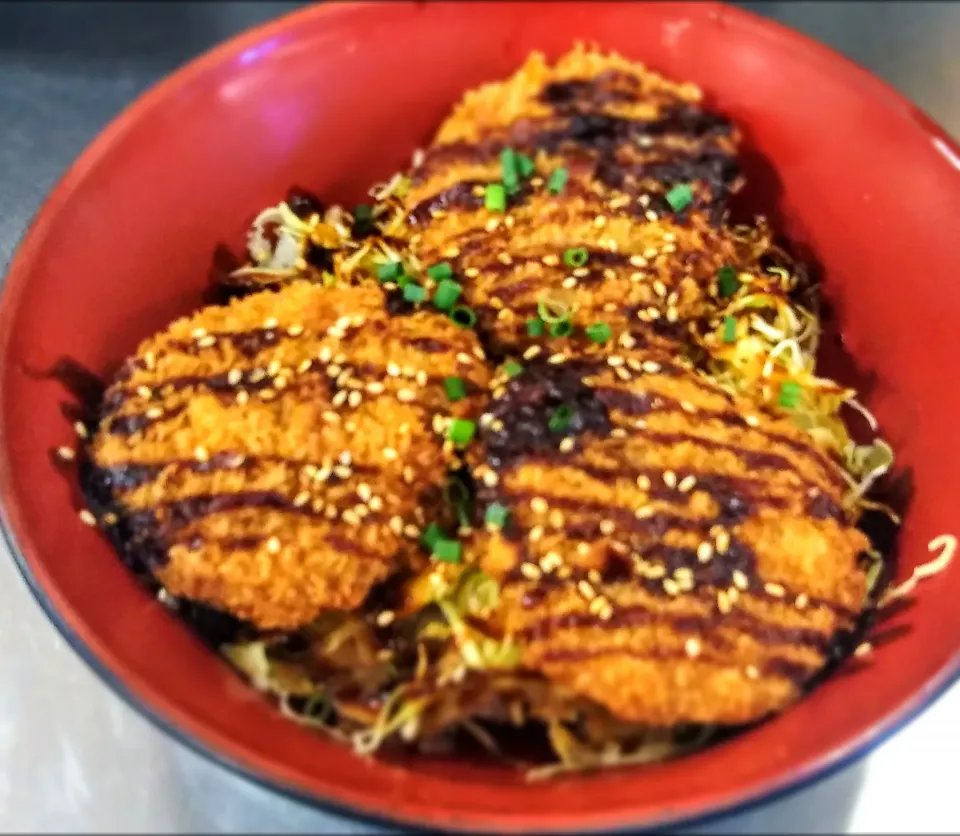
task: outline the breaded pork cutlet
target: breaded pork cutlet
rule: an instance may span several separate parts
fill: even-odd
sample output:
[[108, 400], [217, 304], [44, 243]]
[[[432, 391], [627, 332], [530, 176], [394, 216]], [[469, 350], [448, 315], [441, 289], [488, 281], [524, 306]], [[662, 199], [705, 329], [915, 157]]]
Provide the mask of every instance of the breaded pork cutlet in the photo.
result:
[[521, 647], [523, 665], [604, 706], [621, 720], [657, 726], [746, 723], [784, 707], [825, 663], [837, 632], [852, 627], [866, 600], [866, 582], [857, 557], [869, 544], [840, 508], [847, 486], [839, 468], [786, 419], [757, 411], [669, 357], [610, 355], [599, 350], [559, 363], [533, 361], [520, 375], [496, 385], [499, 394], [480, 420], [479, 444], [470, 453], [481, 509], [498, 503], [507, 514], [503, 528], [492, 524], [469, 549], [479, 566], [503, 584], [500, 630]]
[[[162, 333], [144, 342], [106, 393], [102, 416], [90, 443], [93, 494], [110, 506], [128, 548], [171, 594], [213, 606], [264, 629], [292, 629], [310, 622], [322, 611], [351, 609], [361, 604], [371, 586], [388, 575], [419, 536], [430, 494], [439, 489], [455, 453], [437, 429], [447, 416], [475, 416], [489, 377], [475, 335], [436, 313], [422, 312], [398, 318], [386, 314], [382, 290], [374, 286], [324, 288], [300, 281], [277, 293], [265, 292], [179, 320]], [[445, 378], [460, 378], [466, 396], [453, 403], [447, 395]]]
[[510, 79], [470, 91], [443, 124], [415, 170], [405, 201], [410, 212], [408, 233], [411, 252], [425, 264], [447, 261], [464, 287], [464, 300], [478, 312], [481, 330], [499, 351], [525, 347], [537, 338], [527, 333], [527, 320], [535, 316], [545, 292], [565, 299], [580, 326], [603, 320], [619, 331], [640, 331], [650, 339], [684, 336], [688, 322], [707, 313], [720, 267], [739, 264], [736, 243], [722, 227], [728, 196], [742, 184], [736, 159], [738, 132], [728, 120], [703, 108], [695, 86], [674, 83], [616, 55], [607, 56], [578, 47], [551, 66], [537, 53]]

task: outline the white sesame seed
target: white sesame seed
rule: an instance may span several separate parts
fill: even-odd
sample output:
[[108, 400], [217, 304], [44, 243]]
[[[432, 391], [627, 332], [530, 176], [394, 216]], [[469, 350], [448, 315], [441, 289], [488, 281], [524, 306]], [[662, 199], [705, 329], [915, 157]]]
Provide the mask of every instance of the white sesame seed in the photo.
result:
[[281, 543], [278, 537], [272, 536], [267, 540], [266, 547], [267, 551], [272, 554], [276, 554], [280, 552], [281, 548]]
[[603, 215], [599, 215], [595, 217], [593, 222], [595, 227], [600, 228], [604, 227], [607, 222], [607, 217]]
[[416, 396], [412, 390], [404, 388], [399, 390], [396, 394], [397, 399], [402, 402], [407, 403], [413, 402], [415, 400]]
[[734, 570], [732, 574], [732, 579], [735, 587], [740, 590], [745, 591], [749, 588], [749, 581], [746, 575], [740, 570]]
[[644, 256], [639, 254], [634, 255], [630, 256], [629, 261], [630, 264], [637, 267], [648, 267], [648, 260]]
[[348, 392], [345, 390], [341, 390], [334, 395], [331, 401], [333, 407], [341, 407], [346, 403], [348, 396]]
[[93, 527], [97, 525], [97, 520], [94, 514], [87, 509], [83, 509], [78, 512], [79, 519], [82, 523], [88, 526]]
[[377, 627], [386, 627], [393, 623], [396, 616], [394, 612], [389, 610], [384, 610], [377, 615], [376, 620]]
[[531, 359], [535, 357], [541, 353], [541, 348], [537, 345], [533, 345], [526, 349], [523, 355], [523, 359]]
[[808, 605], [809, 601], [808, 595], [804, 593], [800, 593], [796, 598], [794, 603], [797, 609], [804, 609]]
[[541, 260], [544, 265], [553, 267], [558, 266], [560, 262], [560, 258], [555, 254], [547, 254], [542, 257]]
[[577, 585], [578, 592], [586, 599], [591, 600], [596, 597], [596, 592], [592, 586], [585, 580], [580, 580]]
[[64, 461], [72, 461], [75, 457], [75, 452], [72, 448], [65, 446], [57, 447], [57, 457]]
[[642, 367], [643, 371], [649, 373], [654, 374], [659, 372], [662, 368], [660, 364], [650, 360], [642, 362]]
[[241, 390], [236, 393], [236, 404], [243, 405], [248, 403], [250, 395], [246, 390]]
[[613, 521], [608, 519], [605, 519], [600, 522], [599, 527], [600, 532], [605, 535], [609, 536], [613, 533], [615, 529], [615, 525]]
[[402, 534], [404, 522], [400, 516], [392, 516], [388, 523], [388, 527], [392, 533], [398, 536]]
[[530, 502], [531, 509], [536, 513], [547, 513], [549, 507], [547, 501], [541, 497], [534, 497]]
[[560, 441], [559, 450], [565, 453], [569, 452], [573, 450], [575, 446], [575, 439], [571, 437], [567, 437]]
[[567, 357], [564, 353], [555, 353], [548, 358], [547, 362], [554, 365], [561, 364], [566, 361]]
[[717, 552], [722, 553], [728, 550], [730, 543], [730, 537], [729, 533], [722, 529], [716, 534], [715, 543]]
[[745, 674], [748, 679], [754, 680], [758, 679], [760, 675], [759, 671], [757, 667], [753, 665], [748, 665], [745, 669]]
[[685, 653], [691, 659], [696, 658], [701, 654], [701, 643], [697, 638], [691, 637], [686, 640], [685, 645]]
[[637, 476], [636, 480], [636, 484], [639, 489], [645, 491], [649, 491], [651, 484], [649, 477], [642, 474]]
[[75, 433], [79, 439], [87, 439], [89, 434], [85, 425], [82, 422], [78, 421], [73, 424]]
[[675, 488], [677, 484], [677, 478], [675, 472], [668, 470], [663, 473], [663, 481], [666, 486], [671, 489]]
[[717, 592], [717, 608], [721, 614], [727, 614], [731, 612], [732, 607], [727, 593], [722, 590]]
[[645, 213], [645, 217], [649, 222], [653, 223], [657, 221], [658, 217], [657, 213], [652, 210], [647, 210]]
[[293, 500], [293, 505], [296, 507], [302, 507], [308, 503], [310, 499], [310, 494], [306, 491], [302, 491], [297, 494]]
[[678, 490], [683, 493], [689, 492], [696, 484], [696, 478], [692, 475], [688, 475], [682, 479], [678, 485]]
[[617, 355], [611, 355], [607, 360], [608, 365], [612, 367], [622, 366], [624, 363], [624, 358]]
[[209, 454], [206, 448], [202, 446], [196, 446], [193, 452], [194, 458], [199, 462], [206, 462], [209, 458]]
[[342, 512], [341, 517], [344, 522], [351, 526], [358, 526], [360, 523], [360, 518], [353, 509], [347, 509]]
[[544, 532], [544, 527], [541, 525], [537, 525], [532, 528], [529, 533], [528, 536], [529, 541], [534, 543], [539, 541], [542, 537]]
[[745, 424], [746, 422], [748, 426], [754, 427], [758, 426], [760, 422], [756, 416], [750, 415], [744, 417]]
[[697, 550], [697, 557], [700, 563], [704, 563], [709, 562], [713, 555], [713, 547], [711, 543], [707, 541], [699, 543]]
[[403, 532], [406, 537], [410, 539], [415, 539], [420, 536], [420, 531], [419, 527], [411, 523], [407, 523], [403, 528]]
[[860, 658], [864, 657], [870, 654], [873, 648], [869, 642], [863, 642], [857, 646], [853, 652], [853, 656]]
[[530, 580], [538, 580], [541, 578], [542, 574], [539, 568], [533, 564], [523, 563], [520, 568], [521, 575]]
[[362, 395], [359, 391], [353, 390], [355, 391], [351, 391], [347, 399], [348, 404], [351, 408], [355, 408], [359, 406], [362, 401]]
[[776, 583], [769, 582], [764, 585], [765, 592], [774, 597], [780, 598], [785, 595], [785, 590], [783, 586]]
[[588, 611], [594, 615], [599, 615], [609, 605], [605, 598], [598, 598], [591, 600], [588, 606]]
[[655, 510], [652, 506], [646, 505], [637, 508], [634, 515], [638, 519], [646, 519], [654, 515]]
[[670, 597], [680, 594], [680, 589], [677, 583], [671, 578], [663, 578], [662, 585], [664, 590]]
[[577, 285], [577, 279], [571, 276], [565, 279], [564, 280], [561, 285], [564, 289], [574, 289]]
[[695, 405], [690, 402], [686, 400], [680, 400], [680, 408], [689, 413], [695, 413], [696, 409]]

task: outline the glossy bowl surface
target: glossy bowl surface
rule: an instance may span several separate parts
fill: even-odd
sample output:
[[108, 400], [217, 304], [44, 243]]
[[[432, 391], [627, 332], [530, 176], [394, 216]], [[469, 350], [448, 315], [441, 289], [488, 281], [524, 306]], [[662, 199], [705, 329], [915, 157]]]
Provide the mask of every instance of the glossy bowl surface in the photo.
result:
[[823, 266], [847, 347], [869, 380], [868, 400], [911, 480], [914, 495], [901, 540], [900, 577], [926, 558], [929, 539], [958, 525], [960, 454], [956, 430], [960, 383], [949, 367], [960, 354], [960, 235], [960, 156], [955, 145], [914, 107], [861, 69], [798, 34], [739, 10], [714, 4], [338, 3], [309, 8], [231, 40], [169, 77], [130, 106], [79, 158], [38, 213], [9, 270], [0, 305], [0, 484], [4, 527], [22, 571], [41, 604], [78, 651], [126, 698], [180, 739], [249, 777], [296, 796], [377, 818], [440, 828], [501, 831], [575, 831], [660, 825], [716, 813], [806, 782], [862, 753], [911, 717], [955, 678], [960, 662], [960, 565], [922, 586], [919, 602], [884, 625], [897, 635], [866, 665], [851, 666], [781, 717], [701, 754], [661, 765], [531, 785], [509, 771], [439, 759], [390, 764], [362, 759], [284, 719], [141, 589], [97, 533], [78, 522], [73, 486], [51, 464], [49, 450], [71, 440], [71, 426], [61, 413], [62, 386], [32, 374], [66, 355], [99, 372], [117, 363], [142, 338], [199, 303], [216, 243], [240, 244], [250, 218], [296, 182], [332, 200], [357, 201], [370, 184], [405, 166], [464, 89], [509, 74], [535, 48], [556, 56], [578, 39], [594, 40], [673, 76], [701, 83], [715, 105], [743, 125], [749, 142], [749, 198]]

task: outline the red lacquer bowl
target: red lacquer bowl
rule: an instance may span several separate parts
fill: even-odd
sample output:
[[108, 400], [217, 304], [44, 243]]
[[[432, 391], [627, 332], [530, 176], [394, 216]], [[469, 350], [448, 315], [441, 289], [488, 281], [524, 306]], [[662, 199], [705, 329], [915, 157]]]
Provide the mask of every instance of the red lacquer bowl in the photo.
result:
[[465, 88], [509, 74], [535, 48], [556, 56], [578, 39], [594, 40], [673, 76], [700, 83], [718, 107], [742, 124], [751, 148], [748, 190], [788, 235], [823, 264], [849, 351], [872, 380], [868, 399], [912, 480], [913, 500], [902, 534], [900, 577], [927, 557], [927, 540], [958, 525], [960, 454], [957, 433], [960, 381], [950, 369], [960, 354], [960, 244], [960, 163], [956, 146], [912, 105], [854, 65], [793, 32], [738, 10], [713, 4], [391, 4], [333, 4], [310, 8], [232, 40], [173, 75], [133, 104], [81, 156], [44, 205], [16, 255], [0, 304], [0, 486], [5, 530], [22, 572], [51, 619], [110, 685], [177, 738], [229, 767], [285, 793], [372, 817], [443, 828], [504, 831], [571, 831], [666, 824], [719, 812], [803, 784], [861, 754], [911, 718], [954, 679], [960, 668], [960, 565], [922, 586], [917, 604], [887, 624], [902, 633], [867, 664], [837, 676], [782, 716], [719, 746], [672, 763], [532, 785], [510, 771], [444, 760], [414, 760], [399, 766], [365, 760], [283, 719], [134, 581], [99, 534], [78, 522], [72, 488], [52, 467], [48, 450], [72, 438], [60, 409], [63, 389], [29, 374], [67, 355], [98, 371], [121, 359], [143, 337], [199, 303], [216, 243], [239, 244], [251, 217], [295, 182], [333, 200], [358, 200], [369, 185], [404, 166]]

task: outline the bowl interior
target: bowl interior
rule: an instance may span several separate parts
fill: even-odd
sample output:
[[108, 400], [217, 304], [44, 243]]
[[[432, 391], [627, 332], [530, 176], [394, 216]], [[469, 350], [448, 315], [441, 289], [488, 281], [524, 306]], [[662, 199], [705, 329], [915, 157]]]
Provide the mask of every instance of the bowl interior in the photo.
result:
[[960, 566], [923, 585], [918, 604], [883, 624], [895, 636], [867, 665], [850, 666], [784, 715], [717, 747], [677, 762], [532, 786], [507, 770], [440, 759], [387, 764], [365, 761], [283, 719], [136, 584], [101, 537], [77, 521], [77, 491], [51, 464], [49, 450], [72, 439], [61, 385], [35, 375], [65, 355], [98, 372], [114, 367], [144, 336], [200, 304], [216, 243], [239, 247], [250, 218], [296, 183], [335, 201], [358, 201], [370, 185], [405, 166], [465, 88], [510, 74], [534, 48], [555, 56], [581, 38], [621, 52], [671, 76], [696, 81], [747, 133], [748, 208], [764, 208], [784, 233], [822, 264], [848, 350], [865, 374], [868, 402], [895, 448], [914, 495], [901, 538], [900, 576], [926, 558], [929, 538], [953, 528], [960, 495], [953, 412], [960, 404], [960, 388], [943, 366], [960, 353], [958, 251], [954, 229], [960, 206], [956, 151], [922, 115], [869, 76], [821, 47], [747, 13], [711, 4], [388, 4], [313, 8], [232, 41], [159, 86], [111, 126], [68, 174], [36, 220], [11, 269], [0, 308], [0, 490], [8, 530], [37, 593], [130, 696], [201, 747], [285, 789], [377, 815], [446, 827], [501, 829], [578, 829], [661, 823], [714, 811], [802, 780], [848, 756], [907, 718], [956, 672], [960, 645]]

